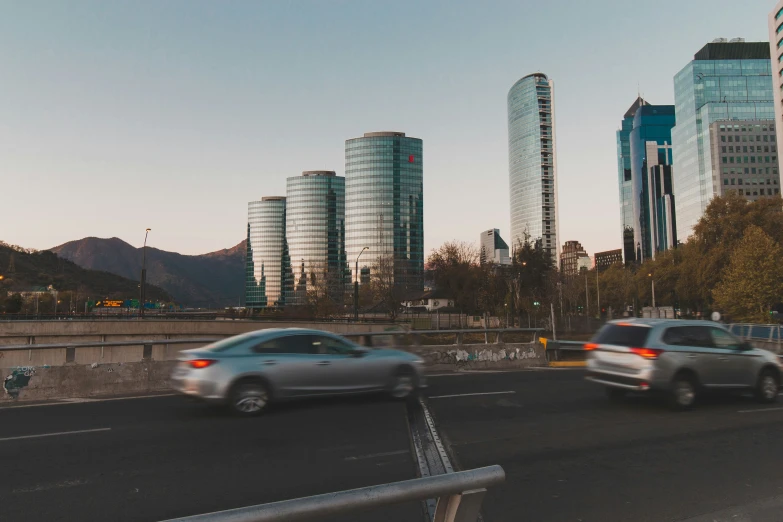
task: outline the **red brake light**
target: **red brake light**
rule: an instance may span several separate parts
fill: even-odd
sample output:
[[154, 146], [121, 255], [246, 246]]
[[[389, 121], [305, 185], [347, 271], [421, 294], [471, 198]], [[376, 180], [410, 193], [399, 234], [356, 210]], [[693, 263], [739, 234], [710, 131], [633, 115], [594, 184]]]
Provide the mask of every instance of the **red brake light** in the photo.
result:
[[665, 351], [663, 349], [649, 348], [630, 348], [631, 352], [641, 356], [647, 359], [657, 359], [659, 355]]
[[197, 359], [189, 361], [190, 367], [197, 369], [201, 369], [206, 368], [217, 362], [216, 360], [210, 359]]
[[598, 344], [592, 343], [588, 343], [584, 345], [584, 350], [587, 351], [592, 351], [597, 349], [598, 348]]

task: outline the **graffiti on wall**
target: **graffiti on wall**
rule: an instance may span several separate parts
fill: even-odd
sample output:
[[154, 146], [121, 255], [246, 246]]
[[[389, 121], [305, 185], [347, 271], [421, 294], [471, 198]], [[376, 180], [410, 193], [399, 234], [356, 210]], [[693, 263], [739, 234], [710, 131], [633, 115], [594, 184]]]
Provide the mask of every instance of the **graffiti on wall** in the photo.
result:
[[[23, 367], [16, 367], [11, 369], [9, 374], [3, 379], [3, 387], [5, 394], [13, 399], [18, 398], [20, 391], [25, 387], [29, 385], [30, 379], [37, 373], [37, 368], [32, 366], [27, 366]], [[44, 369], [49, 368], [49, 365], [42, 367]]]

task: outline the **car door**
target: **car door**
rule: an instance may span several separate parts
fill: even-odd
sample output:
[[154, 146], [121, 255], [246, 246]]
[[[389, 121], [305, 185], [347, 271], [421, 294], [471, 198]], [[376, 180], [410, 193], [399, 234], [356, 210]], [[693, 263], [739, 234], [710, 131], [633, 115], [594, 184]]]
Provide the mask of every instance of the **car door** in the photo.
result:
[[750, 351], [742, 350], [742, 341], [727, 331], [717, 327], [709, 327], [713, 347], [716, 349], [720, 370], [720, 387], [747, 387], [753, 385], [757, 376], [753, 375], [754, 361], [754, 354]]
[[[674, 347], [673, 351], [678, 354], [678, 364], [682, 367], [686, 367], [696, 372], [699, 381], [705, 386], [711, 387], [719, 385], [722, 380], [720, 373], [723, 368], [719, 365], [718, 355], [712, 345], [711, 337], [708, 329], [701, 326], [688, 325], [668, 328], [664, 334], [663, 343]], [[672, 369], [676, 371], [677, 367]]]
[[326, 393], [358, 392], [373, 388], [377, 379], [373, 379], [372, 359], [369, 355], [369, 351], [363, 350], [355, 345], [342, 339], [326, 335], [312, 335], [311, 340], [315, 352], [319, 354], [317, 364], [319, 368], [317, 380], [320, 388]]
[[310, 395], [318, 392], [318, 378], [320, 373], [317, 364], [320, 356], [315, 352], [309, 335], [294, 334], [292, 335], [282, 335], [262, 341], [250, 350], [255, 354], [254, 363], [257, 371], [261, 373], [270, 381], [275, 393], [284, 396]]

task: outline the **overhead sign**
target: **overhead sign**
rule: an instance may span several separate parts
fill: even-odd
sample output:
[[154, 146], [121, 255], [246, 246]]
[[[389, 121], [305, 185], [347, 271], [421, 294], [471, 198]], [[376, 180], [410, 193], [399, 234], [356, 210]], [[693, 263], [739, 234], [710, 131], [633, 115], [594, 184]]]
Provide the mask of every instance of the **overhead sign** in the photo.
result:
[[125, 302], [121, 300], [100, 300], [95, 303], [95, 307], [112, 308], [121, 308], [125, 306]]

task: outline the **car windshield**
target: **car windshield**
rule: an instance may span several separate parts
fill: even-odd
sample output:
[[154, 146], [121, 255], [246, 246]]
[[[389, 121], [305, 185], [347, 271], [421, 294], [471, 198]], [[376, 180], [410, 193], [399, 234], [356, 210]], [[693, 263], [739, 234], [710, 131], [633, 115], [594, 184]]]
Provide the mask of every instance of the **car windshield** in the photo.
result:
[[598, 344], [606, 344], [627, 347], [643, 347], [650, 332], [650, 328], [642, 326], [624, 325], [610, 324], [601, 329], [591, 341]]

